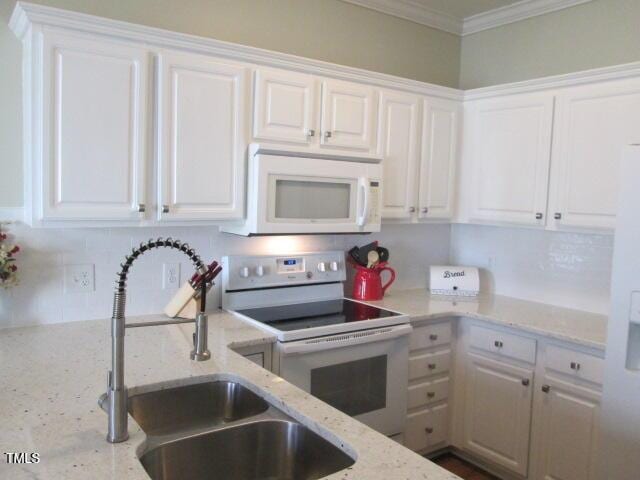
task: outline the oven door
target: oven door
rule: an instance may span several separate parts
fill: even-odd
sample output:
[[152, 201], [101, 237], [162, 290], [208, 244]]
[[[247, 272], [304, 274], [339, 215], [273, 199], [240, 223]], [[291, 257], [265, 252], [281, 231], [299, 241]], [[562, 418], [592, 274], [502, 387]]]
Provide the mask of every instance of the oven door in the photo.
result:
[[256, 192], [255, 205], [250, 206], [256, 217], [257, 233], [323, 233], [346, 232], [371, 232], [380, 230], [380, 217], [379, 210], [381, 186], [380, 175], [380, 165], [313, 158], [292, 157], [273, 155], [257, 155], [250, 160]]
[[393, 435], [403, 432], [406, 415], [408, 380], [408, 340], [412, 329], [408, 324], [305, 340], [278, 344], [279, 368], [280, 376], [332, 406], [386, 435]]

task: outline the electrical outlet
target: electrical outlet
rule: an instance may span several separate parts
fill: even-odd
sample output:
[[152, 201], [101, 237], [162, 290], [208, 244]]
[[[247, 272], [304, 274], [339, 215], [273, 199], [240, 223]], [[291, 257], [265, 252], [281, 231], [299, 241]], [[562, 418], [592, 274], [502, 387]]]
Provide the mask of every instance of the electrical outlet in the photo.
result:
[[163, 289], [172, 289], [170, 290], [178, 289], [180, 285], [180, 263], [164, 263], [163, 266]]
[[64, 289], [66, 293], [91, 292], [94, 291], [94, 283], [95, 273], [93, 264], [86, 264], [82, 265], [66, 265], [64, 268]]

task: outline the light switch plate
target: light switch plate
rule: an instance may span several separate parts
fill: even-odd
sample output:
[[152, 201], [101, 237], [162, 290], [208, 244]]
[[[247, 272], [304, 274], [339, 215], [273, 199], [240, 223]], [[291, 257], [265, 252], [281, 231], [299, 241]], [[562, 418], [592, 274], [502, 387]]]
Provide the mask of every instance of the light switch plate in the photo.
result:
[[633, 291], [631, 294], [630, 320], [633, 323], [640, 324], [640, 291]]
[[65, 293], [69, 293], [90, 292], [94, 291], [94, 283], [95, 273], [93, 264], [85, 264], [81, 265], [64, 265], [64, 289]]

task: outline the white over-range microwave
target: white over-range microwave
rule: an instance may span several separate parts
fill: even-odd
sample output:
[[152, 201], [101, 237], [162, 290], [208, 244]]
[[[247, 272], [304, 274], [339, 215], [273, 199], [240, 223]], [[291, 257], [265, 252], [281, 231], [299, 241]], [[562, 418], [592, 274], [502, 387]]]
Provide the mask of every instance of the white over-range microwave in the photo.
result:
[[373, 161], [369, 158], [347, 157], [278, 150], [258, 144], [252, 144], [249, 149], [247, 193], [247, 217], [243, 224], [221, 226], [222, 231], [243, 235], [305, 234], [331, 233], [366, 233], [380, 231], [382, 194], [382, 168], [379, 161]]

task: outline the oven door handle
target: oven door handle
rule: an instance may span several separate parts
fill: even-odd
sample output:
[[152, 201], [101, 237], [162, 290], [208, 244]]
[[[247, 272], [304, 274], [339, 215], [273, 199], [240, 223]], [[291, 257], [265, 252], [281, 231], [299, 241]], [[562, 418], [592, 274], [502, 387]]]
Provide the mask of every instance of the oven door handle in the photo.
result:
[[290, 355], [303, 354], [313, 352], [353, 346], [393, 339], [402, 336], [409, 335], [413, 329], [409, 324], [388, 327], [384, 327], [370, 330], [359, 331], [300, 341], [280, 343], [279, 347], [280, 353], [285, 356]]

